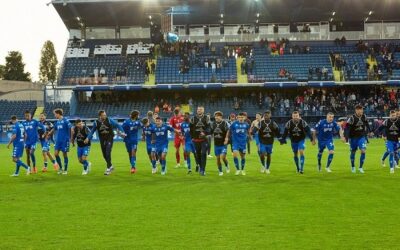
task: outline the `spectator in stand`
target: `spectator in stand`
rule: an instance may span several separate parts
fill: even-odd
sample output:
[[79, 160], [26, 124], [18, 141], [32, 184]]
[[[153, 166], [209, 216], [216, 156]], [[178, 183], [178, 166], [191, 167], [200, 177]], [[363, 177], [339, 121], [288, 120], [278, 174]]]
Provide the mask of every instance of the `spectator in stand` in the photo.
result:
[[322, 69], [322, 75], [325, 81], [328, 80], [328, 69], [324, 66]]
[[163, 105], [163, 112], [168, 112], [168, 104], [166, 101]]
[[216, 65], [214, 61], [211, 63], [212, 74], [213, 73], [217, 72], [216, 71]]
[[95, 78], [98, 78], [99, 74], [99, 70], [97, 67], [93, 70], [93, 74]]
[[283, 68], [281, 68], [278, 74], [278, 76], [282, 78], [286, 76], [286, 70]]
[[358, 63], [355, 63], [353, 66], [353, 73], [354, 75], [358, 75], [359, 71], [359, 68]]
[[204, 62], [204, 64], [205, 68], [209, 68], [209, 64], [207, 58]]
[[101, 67], [100, 72], [100, 77], [104, 77], [106, 75], [106, 71], [105, 71], [104, 67]]

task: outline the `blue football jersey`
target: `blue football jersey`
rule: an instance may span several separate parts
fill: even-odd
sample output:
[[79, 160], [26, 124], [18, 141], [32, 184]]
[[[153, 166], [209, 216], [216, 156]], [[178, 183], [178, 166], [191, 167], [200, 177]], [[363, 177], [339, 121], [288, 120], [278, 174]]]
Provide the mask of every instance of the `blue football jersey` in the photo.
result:
[[61, 119], [56, 121], [54, 128], [57, 132], [56, 137], [56, 141], [60, 142], [63, 141], [68, 141], [70, 140], [72, 124], [65, 118], [63, 118]]
[[183, 122], [181, 125], [181, 130], [183, 137], [184, 135], [185, 141], [186, 142], [190, 142], [192, 141], [190, 127], [190, 123], [186, 122]]
[[154, 128], [155, 140], [155, 144], [157, 148], [167, 145], [168, 145], [168, 131], [172, 132], [170, 133], [174, 132], [174, 129], [170, 126], [163, 124], [162, 126], [158, 127], [157, 126]]
[[26, 135], [26, 143], [29, 144], [33, 144], [37, 142], [39, 137], [39, 133], [38, 132], [39, 128], [45, 131], [46, 129], [43, 124], [38, 121], [34, 119], [33, 119], [29, 121], [27, 120], [21, 123], [24, 126]]
[[24, 126], [20, 123], [18, 122], [14, 124], [14, 126], [12, 130], [12, 134], [16, 136], [13, 142], [13, 144], [14, 146], [25, 143], [24, 142], [25, 133], [25, 129]]
[[138, 135], [139, 129], [143, 126], [141, 122], [138, 120], [126, 119], [122, 125], [122, 127], [126, 136], [124, 139], [125, 142], [133, 143], [137, 143], [138, 141]]
[[241, 123], [238, 121], [236, 121], [232, 123], [229, 129], [232, 137], [232, 140], [233, 144], [245, 144], [247, 143], [248, 133], [250, 126], [249, 124], [245, 122]]
[[318, 140], [321, 141], [328, 141], [333, 139], [334, 134], [339, 132], [340, 128], [338, 124], [334, 121], [330, 123], [325, 119], [322, 120], [321, 120], [315, 125], [315, 129], [318, 135]]
[[146, 143], [148, 144], [152, 144], [152, 139], [154, 131], [155, 125], [151, 123], [149, 126], [143, 126], [142, 129], [145, 136]]

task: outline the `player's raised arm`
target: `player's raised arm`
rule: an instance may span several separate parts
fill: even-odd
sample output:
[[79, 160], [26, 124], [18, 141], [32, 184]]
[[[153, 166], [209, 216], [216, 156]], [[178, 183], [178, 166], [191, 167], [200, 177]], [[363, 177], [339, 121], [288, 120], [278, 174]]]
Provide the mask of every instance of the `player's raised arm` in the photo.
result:
[[113, 128], [118, 130], [118, 134], [122, 137], [125, 137], [126, 135], [124, 128], [117, 122], [114, 120], [110, 118], [109, 119], [110, 123]]

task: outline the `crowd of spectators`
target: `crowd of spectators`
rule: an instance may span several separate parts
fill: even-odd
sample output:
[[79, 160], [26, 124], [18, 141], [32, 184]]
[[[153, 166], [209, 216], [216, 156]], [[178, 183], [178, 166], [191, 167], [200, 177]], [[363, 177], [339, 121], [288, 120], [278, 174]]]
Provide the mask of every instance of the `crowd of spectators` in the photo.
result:
[[362, 91], [352, 88], [313, 89], [313, 88], [304, 89], [301, 94], [297, 94], [299, 91], [278, 92], [270, 94], [260, 92], [251, 94], [252, 98], [254, 104], [261, 108], [270, 109], [280, 115], [288, 115], [294, 109], [299, 110], [306, 115], [314, 114], [321, 115], [329, 111], [341, 114], [345, 114], [352, 112], [353, 108], [356, 104], [360, 104], [364, 106], [366, 114], [381, 116], [387, 115], [391, 109], [397, 109], [400, 105], [400, 90], [389, 90], [382, 87], [372, 87]]

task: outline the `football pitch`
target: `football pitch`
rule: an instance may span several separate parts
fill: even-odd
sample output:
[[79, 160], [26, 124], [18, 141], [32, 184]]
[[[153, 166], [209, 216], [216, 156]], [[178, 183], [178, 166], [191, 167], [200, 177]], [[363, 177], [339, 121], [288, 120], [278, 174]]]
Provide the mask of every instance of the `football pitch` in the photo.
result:
[[[57, 175], [52, 168], [48, 173], [25, 176], [23, 168], [18, 178], [8, 177], [15, 170], [11, 160], [11, 150], [6, 149], [5, 145], [0, 145], [0, 249], [227, 249], [398, 249], [400, 236], [400, 170], [391, 175], [388, 167], [383, 168], [379, 162], [384, 149], [384, 140], [374, 139], [368, 146], [364, 174], [350, 172], [348, 146], [336, 140], [336, 153], [332, 165], [332, 173], [316, 172], [317, 147], [307, 143], [305, 175], [296, 175], [290, 145], [281, 146], [275, 143], [270, 175], [260, 173], [260, 167], [254, 143], [246, 164], [247, 176], [235, 176], [233, 172], [218, 177], [215, 157], [207, 160], [207, 176], [201, 177], [195, 173], [188, 175], [183, 167], [175, 169], [175, 150], [170, 143], [166, 176], [152, 175], [144, 144], [140, 142], [137, 162], [138, 174], [130, 175], [128, 157], [123, 143], [116, 143], [113, 152], [113, 161], [116, 171], [110, 176], [103, 176], [105, 166], [98, 144], [93, 144], [89, 158], [92, 163], [92, 172], [87, 176], [81, 176], [82, 167], [76, 160], [76, 148], [71, 148], [68, 176]], [[41, 169], [40, 146], [36, 155]], [[234, 169], [232, 157], [229, 153], [228, 157], [232, 170]], [[324, 153], [323, 164], [327, 161]]]

